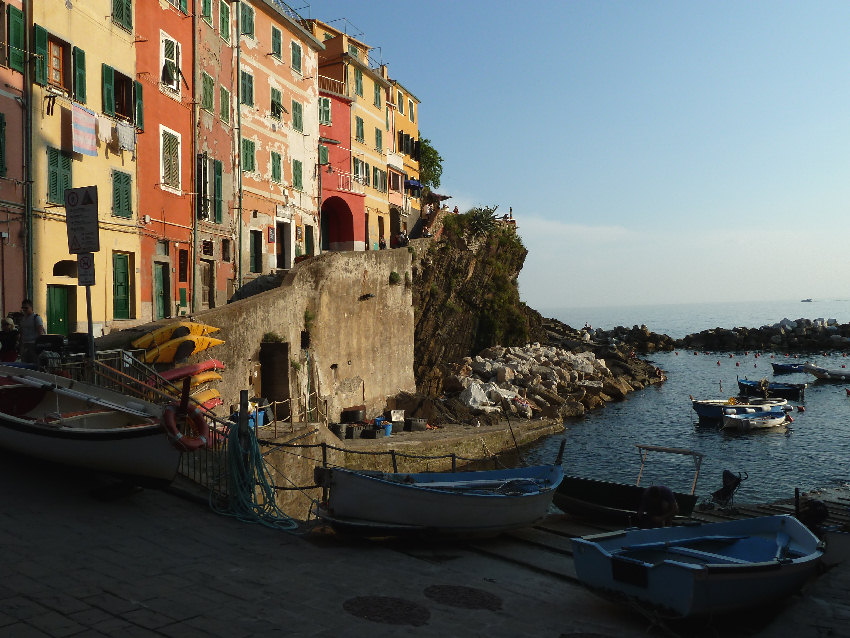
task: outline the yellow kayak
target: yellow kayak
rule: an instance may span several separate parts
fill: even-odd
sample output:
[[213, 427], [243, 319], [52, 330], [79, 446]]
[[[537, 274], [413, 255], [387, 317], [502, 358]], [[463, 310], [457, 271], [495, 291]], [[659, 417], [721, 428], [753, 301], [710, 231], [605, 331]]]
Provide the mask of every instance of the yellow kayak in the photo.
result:
[[[189, 383], [190, 389], [196, 389], [205, 383], [222, 380], [222, 376], [212, 369], [189, 377]], [[182, 391], [183, 383], [183, 378], [172, 382], [173, 388], [169, 388], [168, 391], [173, 394], [178, 394]]]
[[192, 399], [197, 402], [206, 407], [212, 407], [213, 402], [217, 405], [221, 404], [221, 400], [219, 391], [215, 389], [210, 389], [192, 396]]
[[189, 335], [169, 340], [146, 351], [144, 355], [145, 363], [169, 363], [173, 361], [184, 361], [191, 355], [223, 343], [223, 340], [201, 335]]
[[173, 339], [189, 335], [193, 335], [204, 336], [219, 331], [219, 328], [202, 323], [186, 321], [178, 321], [154, 330], [131, 342], [132, 347], [145, 349], [162, 344]]

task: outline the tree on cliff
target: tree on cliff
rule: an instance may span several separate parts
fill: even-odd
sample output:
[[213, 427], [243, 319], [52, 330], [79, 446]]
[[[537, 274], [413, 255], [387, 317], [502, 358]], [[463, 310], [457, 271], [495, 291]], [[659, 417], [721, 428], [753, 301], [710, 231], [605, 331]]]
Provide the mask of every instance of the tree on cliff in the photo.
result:
[[439, 153], [432, 145], [430, 140], [423, 137], [420, 141], [420, 155], [419, 159], [420, 169], [420, 182], [425, 186], [431, 189], [439, 188], [443, 169], [442, 165], [443, 159]]

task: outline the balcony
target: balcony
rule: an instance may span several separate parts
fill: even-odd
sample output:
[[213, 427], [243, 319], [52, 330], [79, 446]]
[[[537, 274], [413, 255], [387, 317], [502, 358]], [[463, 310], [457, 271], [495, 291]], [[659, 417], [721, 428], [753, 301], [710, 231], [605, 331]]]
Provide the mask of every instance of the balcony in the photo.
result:
[[392, 168], [400, 172], [404, 172], [404, 159], [402, 155], [396, 152], [388, 150], [387, 153], [387, 165]]
[[335, 170], [332, 174], [323, 173], [322, 178], [322, 183], [323, 189], [334, 190], [358, 194], [365, 194], [365, 186], [356, 180], [351, 173], [343, 173]]
[[346, 84], [344, 81], [320, 75], [318, 77], [318, 82], [319, 90], [336, 94], [345, 97], [349, 97], [347, 93]]

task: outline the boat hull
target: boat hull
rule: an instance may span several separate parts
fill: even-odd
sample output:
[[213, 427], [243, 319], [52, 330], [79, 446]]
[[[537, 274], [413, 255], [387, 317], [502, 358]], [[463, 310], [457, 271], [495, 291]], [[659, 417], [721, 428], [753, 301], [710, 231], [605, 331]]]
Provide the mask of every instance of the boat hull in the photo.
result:
[[[383, 531], [392, 530], [417, 530], [441, 534], [493, 534], [530, 525], [547, 514], [555, 488], [564, 476], [560, 466], [537, 466], [500, 471], [449, 473], [387, 474], [376, 472], [361, 472], [335, 468], [317, 470], [323, 477], [320, 482], [330, 489], [327, 506], [319, 510], [319, 516], [340, 527], [352, 526]], [[525, 492], [523, 488], [515, 493], [494, 491], [490, 486], [500, 483], [508, 485], [513, 481], [519, 486], [531, 480], [538, 481], [538, 487]], [[404, 482], [410, 476], [413, 482]]]
[[751, 399], [733, 403], [729, 400], [718, 399], [714, 400], [692, 400], [692, 406], [699, 418], [710, 420], [721, 420], [725, 414], [733, 414], [742, 413], [752, 409], [757, 410], [761, 410], [774, 407], [779, 407], [787, 405], [787, 399], [782, 398], [768, 399], [763, 399], [753, 398]]
[[747, 431], [780, 427], [786, 425], [788, 421], [788, 417], [786, 413], [781, 411], [756, 411], [749, 413], [727, 414], [723, 416], [721, 428], [725, 430], [743, 431]]
[[[631, 525], [635, 523], [638, 509], [646, 489], [637, 485], [618, 483], [569, 475], [564, 477], [553, 498], [554, 504], [566, 513], [588, 519], [626, 525]], [[674, 492], [681, 516], [690, 516], [698, 499], [697, 495]]]
[[[0, 366], [0, 446], [10, 451], [51, 462], [127, 477], [148, 484], [168, 484], [175, 477], [182, 453], [171, 445], [160, 421], [162, 407], [90, 385], [36, 372]], [[126, 411], [111, 409], [111, 406], [124, 406]]]
[[[575, 567], [579, 580], [589, 588], [628, 597], [683, 617], [733, 612], [777, 601], [795, 592], [817, 571], [823, 550], [817, 538], [797, 520], [789, 516], [773, 516], [694, 526], [625, 531], [573, 539]], [[783, 553], [783, 546], [787, 549], [781, 561], [775, 555]]]
[[842, 368], [840, 369], [828, 369], [806, 363], [804, 369], [804, 370], [816, 377], [816, 379], [823, 381], [832, 381], [845, 382], [850, 381], [850, 370]]
[[[803, 400], [806, 384], [795, 384], [771, 382], [767, 384], [767, 393], [768, 397], [783, 398], [793, 400]], [[764, 397], [764, 389], [761, 382], [752, 380], [743, 380], [739, 379], [738, 384], [740, 393], [745, 396], [749, 396]]]

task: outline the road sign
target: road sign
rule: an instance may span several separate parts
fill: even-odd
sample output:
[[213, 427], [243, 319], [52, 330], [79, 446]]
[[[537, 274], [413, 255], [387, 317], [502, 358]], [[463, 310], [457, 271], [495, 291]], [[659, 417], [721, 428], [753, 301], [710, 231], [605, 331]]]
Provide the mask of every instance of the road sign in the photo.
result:
[[91, 253], [84, 253], [82, 254], [78, 254], [77, 261], [78, 286], [95, 286], [95, 270], [94, 255]]
[[97, 189], [96, 185], [65, 190], [65, 203], [67, 223], [68, 249], [71, 254], [95, 253], [99, 251], [98, 204]]

